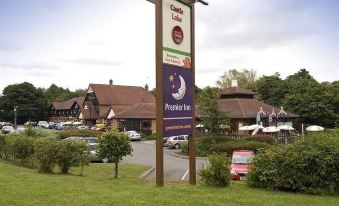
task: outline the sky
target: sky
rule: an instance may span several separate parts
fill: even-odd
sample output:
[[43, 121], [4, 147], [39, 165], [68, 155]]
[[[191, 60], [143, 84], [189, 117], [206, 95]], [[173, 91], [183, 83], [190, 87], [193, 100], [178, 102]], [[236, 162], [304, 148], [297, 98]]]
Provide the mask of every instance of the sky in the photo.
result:
[[[28, 82], [37, 87], [48, 88], [52, 83], [71, 90], [86, 89], [89, 83], [108, 84], [110, 78], [113, 84], [143, 86], [147, 83], [151, 88], [155, 88], [155, 6], [145, 0], [0, 0], [0, 94], [7, 85]], [[283, 79], [295, 73], [302, 68], [306, 68], [314, 78], [320, 82], [327, 81], [331, 82], [339, 79], [339, 1], [335, 0], [208, 0], [209, 6], [195, 4], [196, 42], [196, 85], [200, 87], [214, 86], [221, 75], [231, 69], [254, 69], [259, 77], [263, 75], [272, 75], [278, 71]]]

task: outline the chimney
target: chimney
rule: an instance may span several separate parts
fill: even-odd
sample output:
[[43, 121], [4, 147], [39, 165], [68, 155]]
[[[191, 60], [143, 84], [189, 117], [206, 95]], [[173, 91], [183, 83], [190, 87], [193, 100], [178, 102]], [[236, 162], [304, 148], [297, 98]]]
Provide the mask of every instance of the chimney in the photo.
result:
[[149, 91], [149, 87], [147, 83], [145, 86], [145, 90], [148, 91]]
[[109, 85], [112, 86], [113, 84], [113, 80], [111, 78], [109, 81]]
[[238, 85], [237, 80], [232, 80], [231, 85], [231, 87], [238, 87]]

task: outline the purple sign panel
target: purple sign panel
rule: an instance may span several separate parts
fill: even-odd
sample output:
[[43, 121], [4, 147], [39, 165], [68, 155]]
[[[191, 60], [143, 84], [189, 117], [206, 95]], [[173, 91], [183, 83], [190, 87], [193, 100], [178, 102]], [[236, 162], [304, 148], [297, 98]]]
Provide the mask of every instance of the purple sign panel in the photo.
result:
[[192, 106], [192, 70], [180, 69], [175, 67], [164, 65], [163, 76], [163, 84], [164, 106], [163, 110], [164, 118], [164, 136], [166, 137], [178, 135], [192, 135], [192, 113], [193, 115]]

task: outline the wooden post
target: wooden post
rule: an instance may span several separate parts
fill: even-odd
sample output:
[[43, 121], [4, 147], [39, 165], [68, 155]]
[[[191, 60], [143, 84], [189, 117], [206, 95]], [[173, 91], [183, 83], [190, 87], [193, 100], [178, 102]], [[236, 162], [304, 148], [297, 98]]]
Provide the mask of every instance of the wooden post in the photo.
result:
[[195, 100], [195, 25], [194, 18], [195, 20], [194, 7], [194, 3], [191, 3], [191, 50], [192, 76], [192, 80], [193, 78], [192, 85], [192, 115], [192, 134], [189, 139], [189, 184], [194, 185], [196, 185], [196, 162], [195, 155], [196, 157], [195, 150]]
[[163, 0], [157, 0], [155, 4], [156, 12], [156, 32], [155, 30], [156, 36], [156, 136], [157, 134], [156, 141], [156, 186], [161, 187], [164, 185], [164, 174], [163, 153], [163, 96], [163, 71], [162, 60], [163, 56], [162, 49], [163, 45], [162, 12], [162, 6]]

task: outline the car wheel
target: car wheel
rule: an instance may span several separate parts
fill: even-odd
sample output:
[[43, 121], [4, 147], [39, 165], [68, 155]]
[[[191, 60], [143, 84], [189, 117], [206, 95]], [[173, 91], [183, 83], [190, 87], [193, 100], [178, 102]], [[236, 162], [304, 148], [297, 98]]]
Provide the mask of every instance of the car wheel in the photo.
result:
[[175, 144], [174, 147], [176, 149], [180, 149], [180, 144]]

